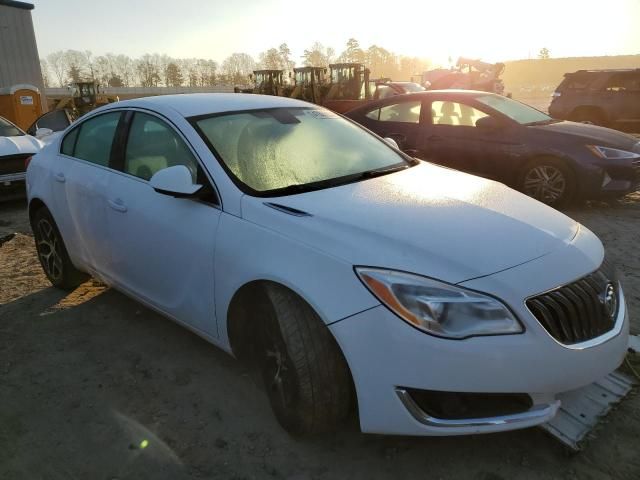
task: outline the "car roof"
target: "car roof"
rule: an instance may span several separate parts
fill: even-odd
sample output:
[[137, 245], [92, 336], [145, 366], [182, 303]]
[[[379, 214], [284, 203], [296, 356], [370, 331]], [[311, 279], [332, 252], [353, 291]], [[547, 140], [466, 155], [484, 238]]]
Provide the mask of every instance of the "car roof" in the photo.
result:
[[289, 98], [266, 95], [235, 93], [196, 93], [192, 94], [185, 94], [154, 96], [122, 101], [110, 104], [111, 108], [136, 107], [154, 109], [154, 107], [161, 108], [171, 108], [183, 116], [187, 117], [228, 112], [269, 108], [316, 106], [305, 102]]
[[359, 113], [371, 109], [398, 101], [402, 102], [432, 97], [449, 98], [453, 99], [462, 97], [471, 98], [488, 95], [495, 96], [500, 96], [497, 94], [481, 91], [458, 89], [445, 89], [441, 90], [429, 90], [417, 92], [412, 92], [388, 97], [366, 103], [345, 113], [350, 118], [352, 113]]

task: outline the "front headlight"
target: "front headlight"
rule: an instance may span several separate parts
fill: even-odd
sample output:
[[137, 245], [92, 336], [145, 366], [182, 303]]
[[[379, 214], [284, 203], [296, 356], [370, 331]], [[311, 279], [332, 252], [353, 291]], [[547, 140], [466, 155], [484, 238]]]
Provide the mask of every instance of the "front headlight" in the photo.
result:
[[640, 158], [639, 154], [629, 151], [623, 150], [607, 147], [592, 145], [585, 145], [589, 150], [598, 157], [602, 159], [613, 159], [611, 160], [623, 159]]
[[474, 336], [519, 333], [523, 331], [522, 326], [506, 306], [494, 298], [477, 292], [416, 275], [396, 271], [364, 267], [355, 267], [356, 272], [363, 283], [380, 301], [402, 319], [427, 333], [446, 338], [462, 339]]

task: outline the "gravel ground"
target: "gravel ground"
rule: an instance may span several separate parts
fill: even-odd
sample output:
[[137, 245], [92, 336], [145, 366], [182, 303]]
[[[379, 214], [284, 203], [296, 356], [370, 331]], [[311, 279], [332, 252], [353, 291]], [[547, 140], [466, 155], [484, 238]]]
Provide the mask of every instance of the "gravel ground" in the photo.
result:
[[[291, 438], [276, 424], [260, 382], [229, 357], [196, 336], [120, 294], [90, 280], [68, 296], [50, 287], [39, 269], [23, 202], [0, 203], [0, 274], [0, 479], [184, 479], [189, 478], [366, 479], [401, 478], [498, 480], [505, 479], [640, 479], [640, 457], [637, 452], [640, 429], [640, 398], [631, 395], [601, 424], [584, 452], [572, 456], [538, 429], [473, 437], [419, 438], [366, 435], [359, 433], [355, 417], [338, 433], [302, 439]], [[624, 283], [635, 333], [640, 330], [640, 256], [637, 249], [640, 236], [640, 194], [614, 204], [591, 204], [566, 212], [598, 234], [626, 276]]]

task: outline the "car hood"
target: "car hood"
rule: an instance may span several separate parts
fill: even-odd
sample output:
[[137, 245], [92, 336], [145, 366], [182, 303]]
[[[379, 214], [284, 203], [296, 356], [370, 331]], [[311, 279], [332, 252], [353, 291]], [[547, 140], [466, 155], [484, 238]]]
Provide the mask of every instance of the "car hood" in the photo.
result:
[[9, 156], [23, 154], [36, 154], [41, 148], [41, 143], [35, 138], [29, 135], [21, 135], [23, 136], [0, 137], [0, 156]]
[[[496, 182], [422, 162], [418, 166], [396, 173], [360, 182], [308, 193], [274, 198], [243, 197], [242, 208], [243, 218], [355, 265], [375, 266], [413, 272], [455, 283], [501, 271], [543, 256], [569, 243], [577, 233], [579, 224], [566, 216], [522, 194]], [[288, 213], [283, 209], [295, 209]]]
[[550, 133], [554, 133], [582, 138], [586, 144], [592, 144], [611, 147], [631, 151], [640, 148], [638, 139], [630, 135], [611, 129], [594, 125], [567, 121], [563, 121], [545, 125], [533, 126], [529, 128]]

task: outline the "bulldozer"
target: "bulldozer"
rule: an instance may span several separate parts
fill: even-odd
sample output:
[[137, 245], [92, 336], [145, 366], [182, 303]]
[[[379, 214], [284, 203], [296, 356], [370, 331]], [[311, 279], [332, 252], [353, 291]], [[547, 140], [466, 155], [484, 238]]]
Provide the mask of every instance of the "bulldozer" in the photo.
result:
[[371, 99], [371, 92], [369, 86], [369, 79], [370, 71], [363, 64], [357, 63], [340, 63], [329, 65], [330, 75], [330, 79], [329, 84], [325, 87], [326, 93], [321, 104], [327, 108], [339, 113], [343, 113], [356, 107], [362, 103]]
[[455, 67], [451, 69], [437, 69], [426, 71], [421, 74], [412, 76], [412, 80], [428, 89], [434, 90], [439, 89], [458, 89], [477, 90], [504, 95], [504, 85], [499, 76], [504, 72], [505, 67], [505, 63], [497, 63], [493, 64], [474, 59], [460, 57], [457, 62]]
[[323, 67], [302, 67], [298, 68], [294, 68], [294, 77], [295, 85], [289, 96], [293, 98], [299, 99], [318, 104], [322, 104], [324, 95], [326, 93], [325, 80], [327, 69]]
[[253, 88], [243, 89], [237, 87], [233, 88], [236, 93], [249, 93], [279, 96], [288, 96], [290, 88], [284, 83], [284, 70], [266, 69], [262, 70], [257, 70], [253, 71], [253, 74], [249, 75], [249, 79], [253, 82]]
[[47, 93], [47, 97], [49, 110], [65, 109], [70, 111], [74, 119], [100, 106], [120, 100], [117, 96], [110, 96], [101, 91], [100, 86], [94, 81], [88, 81], [86, 82], [76, 82], [68, 85], [65, 93], [59, 95]]

